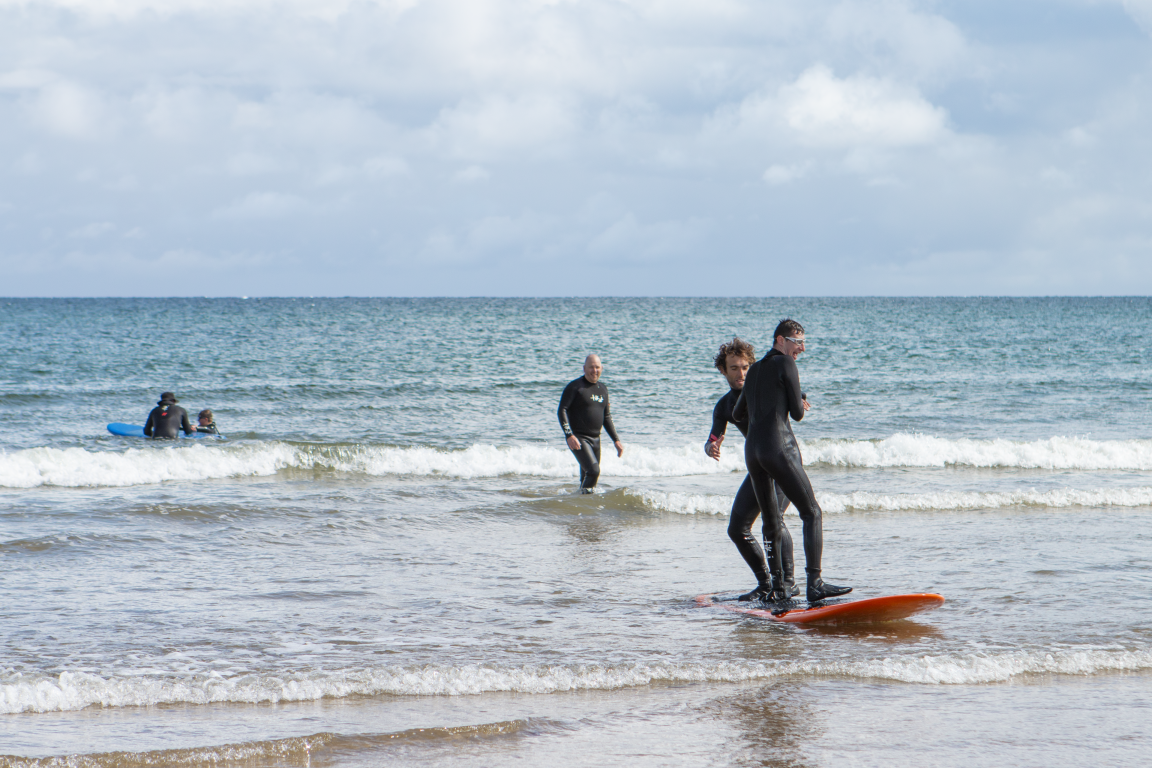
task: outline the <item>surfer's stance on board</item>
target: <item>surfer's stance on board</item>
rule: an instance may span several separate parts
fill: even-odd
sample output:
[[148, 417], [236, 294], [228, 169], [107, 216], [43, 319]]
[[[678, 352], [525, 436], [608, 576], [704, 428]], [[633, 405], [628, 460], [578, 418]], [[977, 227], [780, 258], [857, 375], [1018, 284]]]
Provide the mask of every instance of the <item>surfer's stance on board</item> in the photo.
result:
[[607, 387], [599, 381], [603, 368], [600, 358], [594, 354], [589, 354], [583, 364], [584, 375], [572, 381], [565, 387], [558, 408], [558, 418], [568, 446], [580, 464], [580, 493], [590, 493], [597, 483], [600, 471], [600, 435], [602, 427], [612, 439], [619, 457], [623, 454], [624, 449], [612, 421]]
[[176, 438], [181, 428], [187, 436], [192, 434], [197, 430], [190, 423], [188, 415], [184, 408], [176, 405], [178, 401], [172, 392], [163, 392], [157, 405], [150, 413], [143, 429], [144, 435], [155, 439]]
[[789, 419], [801, 421], [806, 409], [795, 360], [805, 348], [804, 329], [797, 321], [786, 319], [779, 323], [774, 333], [774, 346], [764, 357], [749, 368], [744, 386], [733, 410], [733, 420], [749, 419], [745, 446], [746, 463], [756, 497], [764, 518], [766, 557], [772, 582], [768, 601], [778, 602], [788, 599], [784, 578], [782, 550], [782, 519], [773, 484], [777, 485], [796, 507], [802, 520], [807, 582], [807, 600], [813, 602], [848, 593], [852, 588], [823, 583], [821, 576], [822, 534], [821, 510], [815, 499]]
[[[746, 418], [738, 421], [733, 419], [732, 411], [743, 387], [748, 369], [755, 362], [754, 347], [736, 336], [730, 343], [721, 344], [713, 364], [726, 377], [731, 390], [720, 398], [713, 411], [711, 432], [704, 449], [708, 456], [718, 461], [728, 422], [734, 424], [742, 435], [747, 435], [748, 423]], [[764, 600], [770, 591], [770, 580], [764, 553], [751, 531], [752, 526], [760, 512], [750, 478], [746, 475], [734, 499], [727, 533], [756, 577], [759, 585], [752, 591], [740, 596], [741, 601]], [[784, 578], [790, 596], [799, 594], [794, 579], [793, 543], [788, 529], [781, 520], [781, 548]], [[781, 516], [790, 502], [779, 489], [774, 487]], [[763, 530], [766, 540], [769, 532], [766, 515], [763, 520]]]

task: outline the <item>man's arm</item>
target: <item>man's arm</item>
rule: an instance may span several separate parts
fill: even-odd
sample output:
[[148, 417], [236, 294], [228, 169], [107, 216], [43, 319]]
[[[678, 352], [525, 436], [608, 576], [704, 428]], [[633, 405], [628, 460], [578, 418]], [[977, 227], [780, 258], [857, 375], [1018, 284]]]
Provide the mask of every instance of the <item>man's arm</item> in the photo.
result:
[[604, 429], [612, 439], [619, 457], [623, 455], [624, 447], [617, 434], [610, 413], [610, 404], [606, 387], [605, 390]]
[[720, 445], [723, 440], [726, 431], [727, 421], [723, 406], [727, 394], [719, 400], [714, 408], [712, 418], [712, 425], [709, 437], [704, 449], [706, 454], [714, 459], [719, 460], [720, 450]]
[[566, 437], [574, 436], [570, 425], [568, 414], [568, 409], [571, 405], [575, 396], [575, 382], [567, 385], [562, 394], [559, 404], [557, 413], [559, 422], [563, 432]]
[[783, 359], [783, 373], [785, 385], [787, 390], [786, 394], [788, 407], [791, 417], [794, 421], [801, 421], [805, 412], [803, 394], [799, 385], [798, 369], [795, 362], [792, 358], [785, 355]]
[[615, 444], [620, 442], [619, 437], [615, 429], [610, 412], [610, 403], [606, 389], [605, 392], [604, 427], [604, 428]]
[[571, 450], [576, 451], [580, 451], [580, 442], [575, 436], [570, 426], [568, 414], [568, 409], [571, 405], [575, 397], [576, 387], [576, 380], [567, 385], [562, 394], [558, 408], [558, 418], [562, 429], [566, 437], [566, 443]]
[[145, 436], [150, 437], [153, 435], [155, 410], [150, 412], [143, 430]]
[[188, 415], [186, 411], [184, 411], [181, 416], [181, 426], [185, 434], [189, 435], [193, 434], [196, 430], [190, 423]]

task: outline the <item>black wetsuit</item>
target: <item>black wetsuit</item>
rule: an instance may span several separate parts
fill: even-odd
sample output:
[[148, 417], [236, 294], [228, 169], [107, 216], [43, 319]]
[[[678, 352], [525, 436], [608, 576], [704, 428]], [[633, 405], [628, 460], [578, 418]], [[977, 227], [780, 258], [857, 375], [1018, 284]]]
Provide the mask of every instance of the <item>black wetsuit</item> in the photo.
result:
[[745, 445], [746, 464], [755, 494], [764, 516], [764, 532], [768, 567], [774, 581], [784, 575], [781, 511], [774, 490], [777, 486], [796, 507], [802, 520], [807, 579], [810, 586], [820, 582], [822, 546], [822, 515], [802, 463], [802, 458], [788, 418], [799, 421], [804, 417], [803, 399], [795, 361], [775, 348], [749, 368], [743, 390], [733, 410], [734, 420], [747, 418], [749, 422]]
[[[727, 533], [761, 585], [768, 585], [769, 581], [764, 553], [751, 530], [752, 526], [760, 512], [750, 478], [747, 474], [734, 499]], [[747, 437], [748, 427], [747, 417], [738, 421], [733, 418], [733, 409], [740, 394], [740, 390], [732, 389], [717, 401], [714, 409], [709, 443], [725, 435], [728, 422], [734, 424], [743, 435]], [[782, 523], [781, 548], [785, 578], [790, 585], [794, 580], [793, 543], [787, 527]], [[781, 516], [789, 504], [789, 500], [779, 488], [775, 488]], [[769, 530], [768, 517], [764, 516], [762, 523], [763, 536], [768, 542]]]
[[149, 415], [143, 431], [146, 436], [159, 439], [168, 438], [176, 438], [181, 428], [188, 436], [194, 433], [185, 409], [169, 401], [160, 401], [157, 407], [152, 410]]
[[582, 375], [565, 386], [558, 408], [558, 418], [565, 436], [575, 436], [580, 444], [580, 449], [572, 451], [580, 465], [581, 490], [590, 491], [597, 483], [599, 475], [600, 449], [599, 437], [602, 427], [615, 443], [620, 441], [611, 418], [608, 391], [602, 382], [590, 383]]
[[219, 431], [214, 421], [212, 423], [206, 426], [202, 425], [197, 425], [196, 431], [200, 433], [205, 433], [215, 435], [219, 435]]

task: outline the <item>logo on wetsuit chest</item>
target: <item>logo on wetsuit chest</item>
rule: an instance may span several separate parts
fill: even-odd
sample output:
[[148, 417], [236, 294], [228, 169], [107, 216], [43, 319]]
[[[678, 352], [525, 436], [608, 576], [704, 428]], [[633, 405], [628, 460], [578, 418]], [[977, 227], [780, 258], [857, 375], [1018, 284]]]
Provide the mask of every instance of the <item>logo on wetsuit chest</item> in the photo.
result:
[[604, 403], [604, 399], [602, 396], [596, 395], [590, 395], [590, 399], [593, 401], [600, 403]]

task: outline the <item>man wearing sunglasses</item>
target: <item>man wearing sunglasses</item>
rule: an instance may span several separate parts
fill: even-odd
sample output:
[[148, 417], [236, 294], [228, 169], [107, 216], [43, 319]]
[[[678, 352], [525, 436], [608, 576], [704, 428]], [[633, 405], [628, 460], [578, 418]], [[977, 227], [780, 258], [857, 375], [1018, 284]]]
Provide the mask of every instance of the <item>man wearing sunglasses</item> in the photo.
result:
[[796, 360], [805, 348], [804, 328], [796, 320], [786, 319], [779, 323], [774, 333], [775, 344], [766, 356], [749, 368], [742, 391], [733, 410], [733, 420], [748, 419], [748, 431], [745, 446], [746, 464], [756, 498], [764, 519], [764, 534], [767, 563], [772, 582], [766, 602], [784, 602], [791, 597], [785, 579], [782, 546], [782, 511], [775, 492], [777, 485], [795, 506], [802, 520], [807, 582], [807, 601], [814, 602], [849, 593], [851, 588], [824, 583], [821, 576], [822, 538], [822, 513], [815, 499], [789, 419], [800, 421], [809, 407], [800, 387]]

